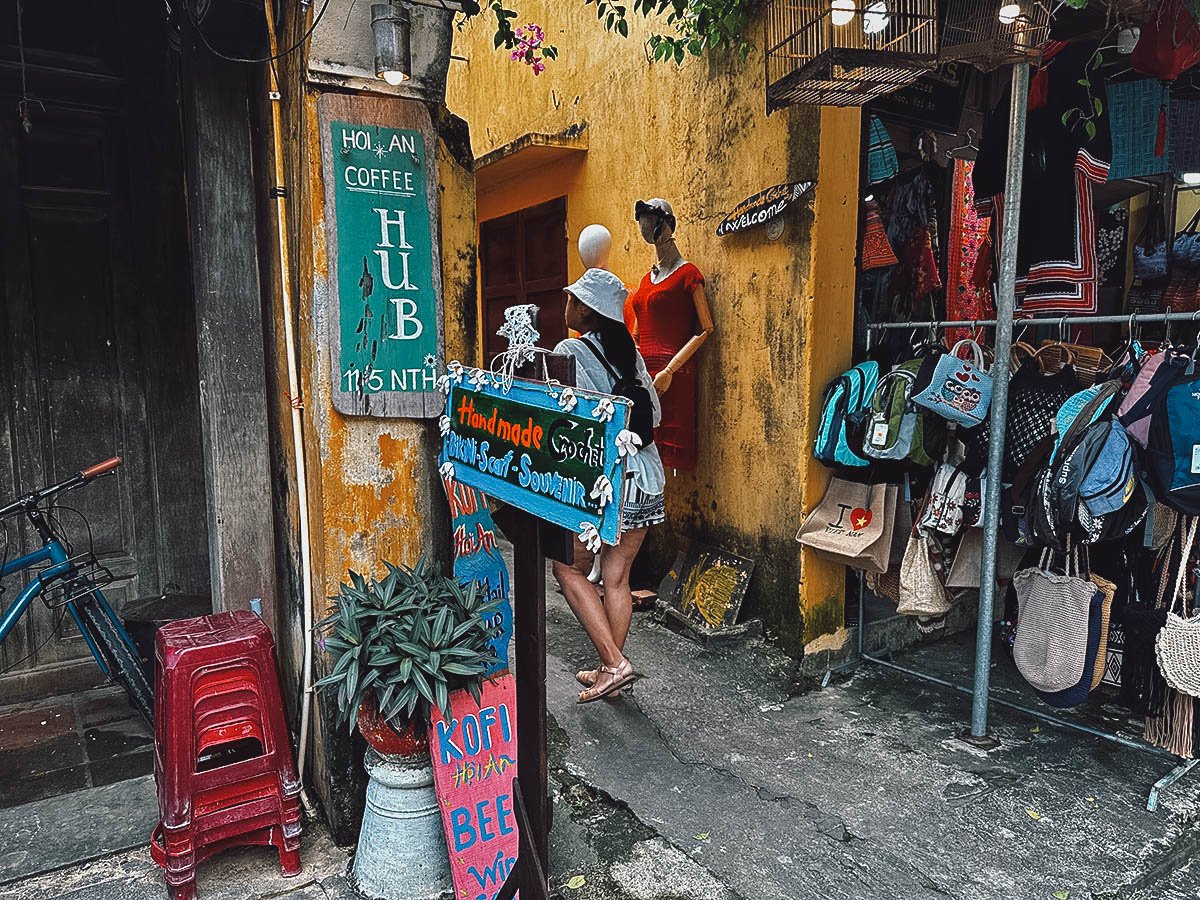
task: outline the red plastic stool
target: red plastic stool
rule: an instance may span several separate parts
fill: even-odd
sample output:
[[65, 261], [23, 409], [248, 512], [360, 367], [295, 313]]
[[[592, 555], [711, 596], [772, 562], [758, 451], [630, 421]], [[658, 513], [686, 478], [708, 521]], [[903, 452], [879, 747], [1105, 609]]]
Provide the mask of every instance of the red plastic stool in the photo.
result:
[[157, 632], [156, 647], [155, 777], [161, 818], [151, 838], [151, 856], [165, 871], [165, 879], [174, 900], [194, 899], [196, 865], [229, 847], [256, 843], [276, 847], [284, 877], [299, 874], [300, 786], [283, 712], [272, 636], [260, 618], [247, 610], [171, 622]]

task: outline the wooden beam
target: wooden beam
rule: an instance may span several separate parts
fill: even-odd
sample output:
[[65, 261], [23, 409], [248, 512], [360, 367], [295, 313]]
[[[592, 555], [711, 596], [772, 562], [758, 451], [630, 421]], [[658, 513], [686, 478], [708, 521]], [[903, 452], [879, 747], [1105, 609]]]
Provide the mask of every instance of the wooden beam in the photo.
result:
[[262, 309], [257, 252], [255, 184], [251, 159], [250, 67], [225, 62], [185, 37], [183, 76], [183, 105], [192, 275], [196, 312], [200, 389], [201, 435], [205, 474], [214, 611], [248, 607], [252, 598], [262, 598], [264, 619], [275, 629], [275, 574]]

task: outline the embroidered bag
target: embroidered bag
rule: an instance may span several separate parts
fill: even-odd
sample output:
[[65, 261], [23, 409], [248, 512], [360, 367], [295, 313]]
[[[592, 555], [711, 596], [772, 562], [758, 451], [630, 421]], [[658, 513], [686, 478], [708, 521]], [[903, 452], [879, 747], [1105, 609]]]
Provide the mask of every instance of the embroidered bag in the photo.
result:
[[1165, 221], [1165, 213], [1161, 195], [1156, 192], [1143, 229], [1133, 248], [1133, 265], [1135, 278], [1143, 280], [1165, 278], [1169, 272], [1168, 256], [1166, 244], [1167, 229]]
[[[951, 351], [936, 358], [931, 366], [928, 359], [923, 366], [914, 389], [913, 402], [948, 420], [967, 427], [978, 425], [986, 417], [992, 393], [992, 378], [984, 368], [982, 349], [974, 340], [966, 339], [955, 344]], [[964, 346], [973, 352], [973, 361], [966, 361], [957, 357], [957, 351]]]
[[876, 201], [869, 201], [864, 204], [865, 216], [863, 231], [860, 268], [864, 271], [898, 264], [898, 259], [889, 240]]

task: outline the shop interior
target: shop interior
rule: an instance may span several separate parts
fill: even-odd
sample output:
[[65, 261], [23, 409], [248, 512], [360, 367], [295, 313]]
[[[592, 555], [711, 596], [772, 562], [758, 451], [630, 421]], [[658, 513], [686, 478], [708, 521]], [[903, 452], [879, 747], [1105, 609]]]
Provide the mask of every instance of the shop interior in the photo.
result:
[[[1197, 464], [1186, 461], [1189, 401], [1200, 343], [1200, 34], [1179, 35], [1180, 4], [1164, 3], [1151, 15], [1132, 8], [1058, 10], [1043, 36], [1032, 22], [1021, 57], [1031, 62], [1027, 102], [1016, 122], [1013, 69], [983, 55], [943, 66], [864, 108], [854, 368], [834, 384], [850, 398], [843, 446], [816, 447], [850, 506], [885, 508], [888, 530], [872, 552], [848, 562], [846, 624], [856, 625], [861, 662], [958, 691], [998, 705], [1077, 732], [1163, 756], [1164, 787], [1187, 772], [1200, 752], [1200, 717], [1181, 670], [1200, 665], [1194, 645], [1179, 639], [1194, 609]], [[1004, 215], [1013, 146], [1021, 155], [1020, 204], [1011, 226], [1019, 236], [1009, 353], [997, 355], [998, 292], [1004, 289]], [[980, 570], [989, 568], [984, 538], [988, 464], [1002, 465], [993, 589], [980, 622]], [[997, 368], [1010, 373], [999, 438], [988, 415]], [[947, 641], [962, 653], [891, 654], [889, 646]], [[1010, 137], [1015, 126], [1026, 133], [1023, 145]], [[1073, 613], [1063, 596], [1077, 589]]]

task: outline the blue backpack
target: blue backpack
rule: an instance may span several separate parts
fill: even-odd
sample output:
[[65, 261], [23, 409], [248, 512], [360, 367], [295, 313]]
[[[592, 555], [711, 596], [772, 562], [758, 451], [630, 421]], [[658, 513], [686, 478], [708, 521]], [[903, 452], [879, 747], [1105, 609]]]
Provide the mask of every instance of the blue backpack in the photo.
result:
[[873, 361], [867, 361], [856, 366], [832, 381], [825, 389], [819, 426], [814, 451], [815, 458], [827, 466], [863, 467], [871, 462], [860, 455], [865, 422], [870, 413], [870, 403], [879, 381], [879, 365]]
[[1183, 515], [1193, 516], [1200, 515], [1200, 373], [1188, 373], [1181, 376], [1158, 398], [1153, 410], [1144, 458], [1146, 475], [1157, 499]]

